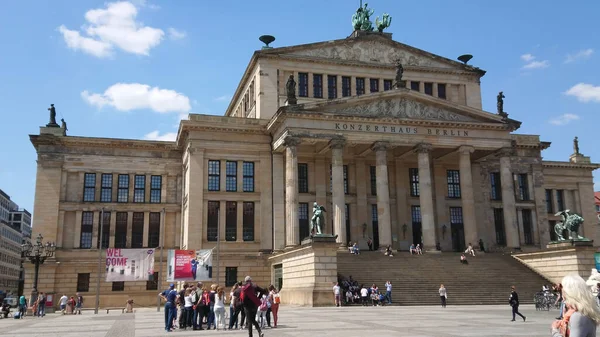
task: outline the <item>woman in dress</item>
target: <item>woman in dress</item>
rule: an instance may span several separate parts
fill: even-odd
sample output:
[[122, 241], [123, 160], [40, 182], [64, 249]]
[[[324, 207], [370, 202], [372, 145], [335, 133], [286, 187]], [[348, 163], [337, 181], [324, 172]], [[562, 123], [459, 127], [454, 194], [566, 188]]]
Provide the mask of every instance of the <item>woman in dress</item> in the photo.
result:
[[563, 319], [555, 321], [552, 325], [552, 337], [595, 337], [598, 324], [600, 324], [600, 311], [591, 292], [583, 279], [578, 275], [566, 275], [562, 281], [562, 290], [566, 311], [563, 315]]
[[442, 308], [446, 308], [447, 293], [446, 289], [442, 283], [439, 289], [439, 293], [441, 301]]

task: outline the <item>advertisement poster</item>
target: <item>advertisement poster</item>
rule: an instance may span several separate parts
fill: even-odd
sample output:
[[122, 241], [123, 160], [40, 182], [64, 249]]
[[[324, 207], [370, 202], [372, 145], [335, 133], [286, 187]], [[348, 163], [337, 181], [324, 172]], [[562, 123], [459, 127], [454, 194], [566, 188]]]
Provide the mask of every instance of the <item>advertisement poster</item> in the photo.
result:
[[168, 272], [167, 279], [169, 282], [180, 281], [210, 281], [212, 278], [212, 249], [208, 250], [168, 250]]
[[154, 249], [122, 249], [108, 248], [106, 251], [106, 282], [137, 281], [148, 281], [154, 272]]

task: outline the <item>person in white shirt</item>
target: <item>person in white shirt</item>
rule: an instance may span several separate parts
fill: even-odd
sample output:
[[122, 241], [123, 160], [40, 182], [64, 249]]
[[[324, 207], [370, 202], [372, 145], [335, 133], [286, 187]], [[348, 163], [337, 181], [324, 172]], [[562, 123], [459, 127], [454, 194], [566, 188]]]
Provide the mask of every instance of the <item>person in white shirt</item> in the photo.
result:
[[59, 301], [60, 305], [61, 312], [64, 314], [65, 314], [66, 307], [68, 299], [69, 298], [65, 295], [63, 295], [60, 299]]
[[351, 291], [349, 290], [347, 290], [346, 295], [346, 302], [349, 304], [353, 302], [353, 295]]
[[417, 243], [416, 248], [416, 252], [418, 255], [422, 255], [422, 249], [419, 243], [418, 245]]
[[442, 283], [439, 289], [439, 294], [441, 301], [442, 308], [446, 308], [447, 293], [446, 289]]
[[392, 304], [392, 285], [390, 281], [388, 281], [385, 283], [386, 291], [386, 297], [388, 301], [388, 304]]
[[185, 290], [183, 301], [184, 305], [184, 313], [182, 316], [182, 326], [185, 331], [188, 327], [193, 329], [193, 317], [194, 313], [193, 309], [195, 293], [191, 286]]
[[362, 303], [363, 306], [368, 306], [368, 289], [363, 285], [362, 285], [360, 290]]
[[223, 287], [218, 287], [215, 297], [214, 311], [215, 315], [215, 325], [217, 330], [219, 330], [219, 325], [222, 324], [223, 329], [226, 330], [225, 319], [225, 295]]
[[334, 302], [337, 308], [338, 306], [339, 308], [341, 301], [341, 292], [339, 284], [336, 282], [333, 287], [334, 298]]
[[468, 247], [465, 251], [466, 254], [472, 254], [470, 255], [475, 256], [475, 253], [473, 247], [471, 243], [470, 244], [469, 242]]

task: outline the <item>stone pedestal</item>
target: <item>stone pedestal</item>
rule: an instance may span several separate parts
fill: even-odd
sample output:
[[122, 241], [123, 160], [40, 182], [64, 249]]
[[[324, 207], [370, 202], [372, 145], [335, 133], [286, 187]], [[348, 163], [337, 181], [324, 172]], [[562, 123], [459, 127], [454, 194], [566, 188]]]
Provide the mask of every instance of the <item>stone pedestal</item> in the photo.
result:
[[303, 241], [301, 247], [296, 247], [282, 253], [276, 254], [268, 259], [271, 265], [282, 264], [282, 271], [283, 285], [280, 290], [281, 298], [281, 303], [305, 306], [333, 306], [333, 300], [332, 288], [337, 279], [337, 250], [339, 245], [336, 241], [336, 236], [330, 235], [318, 235]]
[[65, 132], [63, 128], [61, 128], [57, 125], [55, 126], [41, 126], [40, 129], [40, 134], [48, 134], [56, 136], [64, 136], [65, 134]]
[[569, 240], [565, 241], [551, 242], [545, 246], [548, 249], [572, 248], [570, 247], [593, 247], [593, 240]]

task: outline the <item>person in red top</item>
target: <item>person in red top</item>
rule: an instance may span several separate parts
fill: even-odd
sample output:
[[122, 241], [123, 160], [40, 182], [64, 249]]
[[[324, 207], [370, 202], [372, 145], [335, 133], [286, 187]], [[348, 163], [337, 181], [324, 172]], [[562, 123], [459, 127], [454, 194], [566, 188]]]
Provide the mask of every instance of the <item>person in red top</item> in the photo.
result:
[[264, 337], [264, 333], [262, 332], [260, 327], [256, 320], [257, 310], [261, 303], [259, 297], [268, 294], [266, 290], [257, 286], [253, 284], [250, 276], [246, 276], [241, 292], [241, 296], [242, 304], [244, 308], [246, 315], [248, 331], [248, 336], [252, 337], [252, 326], [254, 325], [258, 332], [260, 337]]

